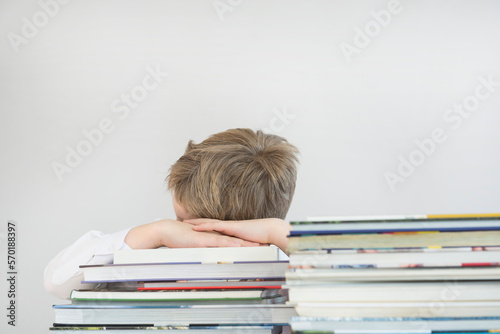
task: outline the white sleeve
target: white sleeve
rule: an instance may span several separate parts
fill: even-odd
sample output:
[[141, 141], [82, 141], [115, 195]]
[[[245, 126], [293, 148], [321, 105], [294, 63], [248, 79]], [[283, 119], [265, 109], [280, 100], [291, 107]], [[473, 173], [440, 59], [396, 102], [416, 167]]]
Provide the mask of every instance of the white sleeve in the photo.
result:
[[83, 277], [83, 273], [79, 266], [85, 264], [107, 264], [113, 262], [113, 251], [120, 249], [131, 249], [124, 241], [127, 234], [131, 228], [110, 234], [105, 234], [99, 231], [92, 230], [86, 233], [70, 246], [64, 249], [49, 262], [44, 271], [44, 286], [47, 291], [58, 298], [69, 299], [72, 289], [90, 289], [95, 288], [98, 284], [82, 284]]

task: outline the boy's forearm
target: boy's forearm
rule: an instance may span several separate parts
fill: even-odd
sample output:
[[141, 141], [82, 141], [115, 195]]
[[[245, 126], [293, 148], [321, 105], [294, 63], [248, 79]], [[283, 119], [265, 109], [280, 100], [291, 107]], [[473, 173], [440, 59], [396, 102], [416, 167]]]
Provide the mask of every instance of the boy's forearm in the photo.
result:
[[148, 224], [137, 226], [130, 230], [125, 238], [125, 243], [133, 249], [150, 249], [157, 248], [163, 246], [160, 236], [161, 235], [158, 230], [158, 226], [157, 222], [153, 222]]
[[263, 244], [274, 244], [285, 252], [288, 245], [288, 236], [291, 230], [291, 225], [287, 222], [278, 218], [268, 218], [237, 221], [223, 221], [211, 219], [200, 218], [198, 219], [186, 220], [185, 222], [194, 225], [194, 229], [197, 231], [213, 231], [243, 239], [251, 242]]
[[288, 244], [288, 237], [290, 233], [291, 229], [291, 225], [287, 222], [280, 219], [272, 225], [273, 228], [270, 233], [269, 237], [270, 243], [275, 245], [285, 252], [287, 248]]
[[258, 243], [245, 240], [235, 237], [226, 236], [218, 233], [202, 232], [198, 232], [194, 231], [192, 225], [183, 222], [166, 219], [147, 224], [138, 226], [130, 230], [125, 239], [125, 243], [133, 249], [151, 249], [164, 246], [174, 248], [199, 247], [227, 247], [254, 246]]

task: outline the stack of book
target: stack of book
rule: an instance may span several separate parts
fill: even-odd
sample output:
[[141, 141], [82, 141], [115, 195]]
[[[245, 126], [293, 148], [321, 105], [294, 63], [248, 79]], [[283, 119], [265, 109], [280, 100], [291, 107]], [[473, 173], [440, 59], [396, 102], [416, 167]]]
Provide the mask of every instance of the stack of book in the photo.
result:
[[286, 305], [287, 295], [282, 288], [288, 261], [279, 261], [279, 248], [268, 247], [202, 248], [136, 250], [117, 251], [114, 256], [114, 263], [106, 265], [83, 265], [84, 283], [98, 283], [102, 288], [91, 290], [74, 290], [71, 294], [71, 304], [54, 305], [55, 321], [51, 331], [58, 334], [75, 333], [82, 330], [94, 330], [99, 332], [126, 333], [132, 334], [171, 331], [193, 334], [202, 333], [279, 333], [287, 329], [291, 317], [296, 315], [293, 306]]
[[500, 331], [500, 214], [480, 214], [476, 215], [439, 215], [355, 217], [328, 217], [292, 222], [292, 230], [289, 240], [290, 268], [286, 274], [286, 286], [289, 290], [289, 304], [295, 306], [298, 316], [291, 319], [292, 330], [297, 333], [416, 333], [485, 332]]

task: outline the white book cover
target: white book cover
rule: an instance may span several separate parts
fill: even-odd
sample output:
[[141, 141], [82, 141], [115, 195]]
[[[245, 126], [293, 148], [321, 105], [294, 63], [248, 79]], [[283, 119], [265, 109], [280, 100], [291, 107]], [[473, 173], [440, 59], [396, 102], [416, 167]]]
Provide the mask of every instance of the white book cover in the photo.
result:
[[279, 250], [276, 246], [249, 247], [224, 247], [202, 248], [165, 248], [151, 249], [129, 250], [117, 250], [114, 254], [114, 264], [129, 264], [152, 263], [186, 263], [191, 262], [207, 264], [210, 263], [256, 261], [276, 261], [280, 259]]

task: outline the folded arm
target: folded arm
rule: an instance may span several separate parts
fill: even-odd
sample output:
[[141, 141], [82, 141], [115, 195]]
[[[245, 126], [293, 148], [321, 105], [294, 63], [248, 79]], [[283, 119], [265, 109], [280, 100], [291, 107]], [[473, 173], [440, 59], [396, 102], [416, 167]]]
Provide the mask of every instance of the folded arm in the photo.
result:
[[286, 251], [288, 244], [288, 235], [290, 234], [291, 228], [290, 224], [282, 219], [272, 218], [237, 221], [223, 221], [217, 220], [200, 218], [202, 219], [184, 220], [184, 222], [194, 225], [193, 229], [196, 231], [212, 231], [254, 242], [261, 244], [273, 244], [279, 247], [281, 250]]
[[223, 235], [214, 231], [207, 231], [195, 230], [194, 226], [185, 222], [181, 222], [172, 220], [164, 219], [148, 224], [138, 226], [130, 230], [124, 241], [133, 249], [146, 249], [162, 247], [163, 246], [173, 248], [204, 247], [229, 247], [252, 246], [258, 246], [259, 244], [250, 240], [243, 240], [236, 236]]

